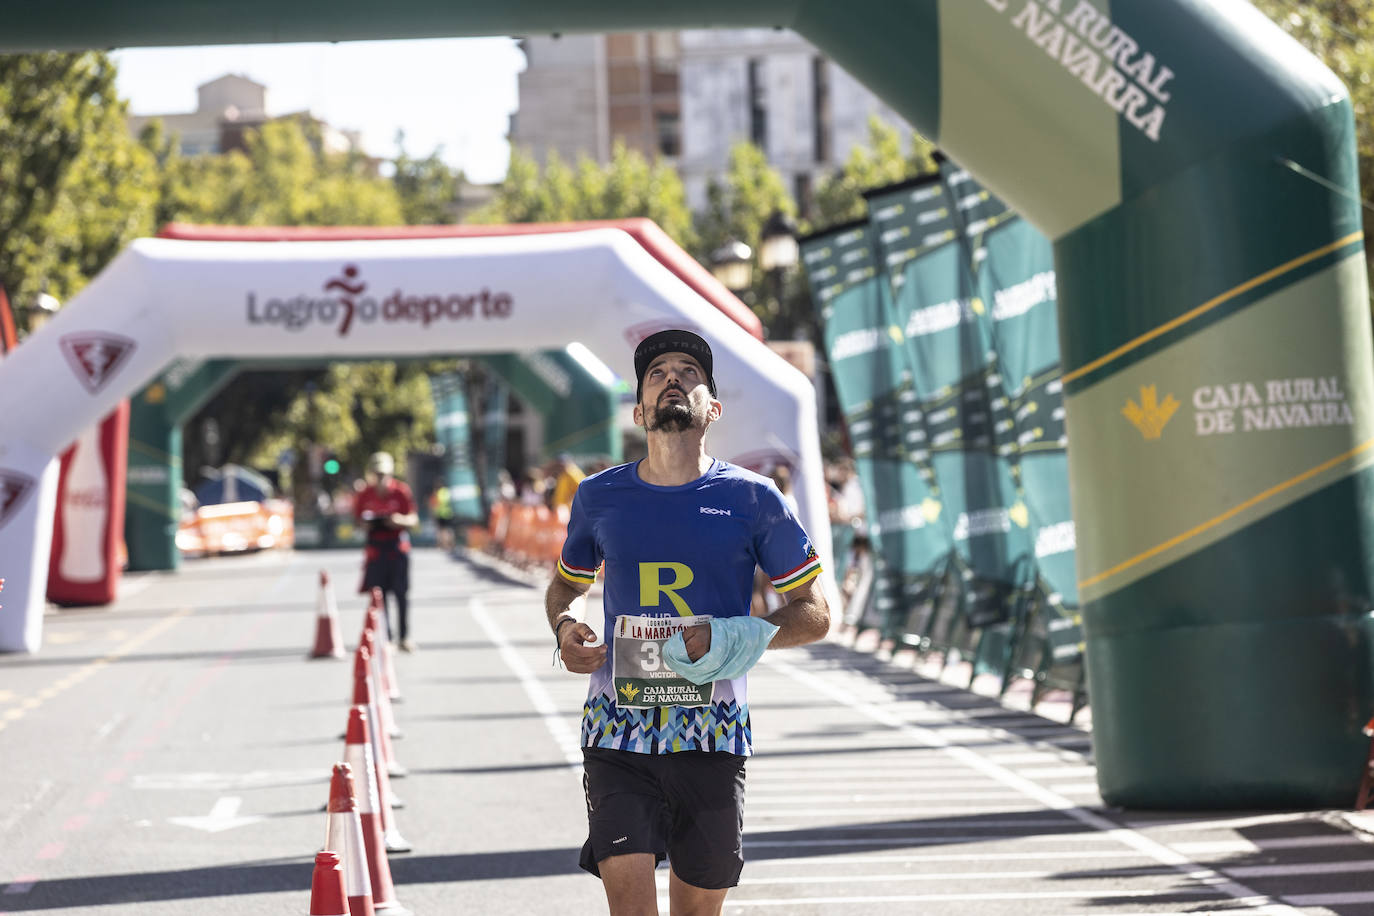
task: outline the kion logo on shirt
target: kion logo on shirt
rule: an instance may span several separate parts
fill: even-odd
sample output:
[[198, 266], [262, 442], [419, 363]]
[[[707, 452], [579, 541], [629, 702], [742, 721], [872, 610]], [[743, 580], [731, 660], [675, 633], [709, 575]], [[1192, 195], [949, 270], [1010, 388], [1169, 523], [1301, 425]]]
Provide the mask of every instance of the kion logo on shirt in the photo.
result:
[[731, 516], [731, 510], [704, 506], [699, 507], [700, 514], [704, 514], [718, 516]]
[[88, 332], [65, 335], [59, 341], [62, 350], [78, 379], [91, 394], [97, 394], [123, 365], [136, 348], [135, 341], [123, 336], [107, 333]]

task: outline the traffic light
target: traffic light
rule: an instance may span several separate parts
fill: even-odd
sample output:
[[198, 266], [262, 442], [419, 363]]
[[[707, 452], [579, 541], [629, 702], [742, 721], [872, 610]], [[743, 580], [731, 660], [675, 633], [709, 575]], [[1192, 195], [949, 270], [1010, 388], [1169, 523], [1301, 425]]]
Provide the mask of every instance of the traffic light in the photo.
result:
[[325, 474], [330, 476], [338, 474], [342, 466], [336, 457], [330, 456], [323, 463], [322, 468]]

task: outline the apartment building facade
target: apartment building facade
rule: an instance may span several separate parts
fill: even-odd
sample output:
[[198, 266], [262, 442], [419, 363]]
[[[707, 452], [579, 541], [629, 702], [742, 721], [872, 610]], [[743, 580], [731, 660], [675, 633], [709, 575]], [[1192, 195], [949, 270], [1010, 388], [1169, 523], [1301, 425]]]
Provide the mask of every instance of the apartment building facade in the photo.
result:
[[821, 177], [841, 166], [854, 146], [866, 143], [870, 116], [908, 131], [906, 123], [867, 89], [800, 36], [788, 30], [746, 29], [531, 37], [521, 42], [529, 63], [519, 77], [519, 110], [512, 120], [511, 143], [545, 162], [551, 150], [568, 162], [583, 154], [605, 163], [616, 139], [648, 155], [661, 155], [675, 162], [682, 176], [690, 207], [704, 209], [709, 182], [726, 171], [730, 149], [740, 141], [753, 141], [790, 183], [793, 195], [805, 210]]

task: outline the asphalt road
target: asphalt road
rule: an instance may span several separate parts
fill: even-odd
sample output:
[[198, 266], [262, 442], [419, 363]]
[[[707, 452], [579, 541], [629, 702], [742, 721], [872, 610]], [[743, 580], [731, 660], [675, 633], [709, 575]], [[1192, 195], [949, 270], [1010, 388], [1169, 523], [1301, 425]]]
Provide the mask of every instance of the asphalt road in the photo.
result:
[[[0, 913], [211, 914], [307, 913], [312, 856], [323, 841], [329, 770], [341, 754], [351, 683], [350, 662], [306, 659], [314, 638], [319, 569], [334, 577], [346, 647], [352, 649], [362, 622], [356, 552], [268, 553], [188, 562], [180, 573], [129, 575], [118, 602], [110, 608], [50, 611], [41, 653], [0, 658]], [[836, 643], [767, 654], [750, 679], [757, 755], [749, 765], [745, 871], [726, 913], [881, 914], [1374, 913], [1374, 844], [1331, 812], [1161, 813], [1104, 809], [1096, 792], [1089, 733], [996, 702]], [[416, 914], [580, 914], [606, 911], [599, 883], [575, 867], [585, 828], [576, 737], [584, 679], [553, 667], [540, 590], [491, 568], [420, 550], [413, 566], [412, 629], [421, 651], [396, 658], [400, 687], [398, 759], [410, 772], [393, 787], [406, 804], [395, 817], [415, 851], [390, 857], [399, 901]]]

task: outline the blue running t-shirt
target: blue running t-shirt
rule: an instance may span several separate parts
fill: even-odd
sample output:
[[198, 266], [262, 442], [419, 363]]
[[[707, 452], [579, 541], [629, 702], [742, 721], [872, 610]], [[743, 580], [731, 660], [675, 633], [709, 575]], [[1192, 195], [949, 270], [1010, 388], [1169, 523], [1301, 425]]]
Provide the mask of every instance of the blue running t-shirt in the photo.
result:
[[[616, 616], [748, 616], [756, 564], [780, 592], [795, 588], [819, 574], [821, 566], [811, 542], [781, 493], [767, 477], [716, 459], [704, 475], [688, 484], [673, 487], [653, 486], [640, 479], [636, 462], [614, 467], [585, 479], [576, 492], [558, 568], [561, 575], [573, 582], [591, 583], [604, 562], [604, 636], [610, 644]], [[605, 664], [591, 676], [582, 725], [582, 745], [652, 754], [697, 750], [752, 754], [745, 677], [716, 683], [709, 706], [666, 706], [655, 709], [622, 708], [617, 704], [612, 683], [612, 650]]]

